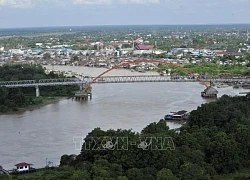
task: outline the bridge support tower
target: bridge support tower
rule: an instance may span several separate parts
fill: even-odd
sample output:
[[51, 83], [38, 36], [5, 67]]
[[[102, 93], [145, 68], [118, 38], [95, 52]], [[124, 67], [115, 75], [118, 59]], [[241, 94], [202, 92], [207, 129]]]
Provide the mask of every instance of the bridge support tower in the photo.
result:
[[92, 93], [88, 93], [83, 91], [79, 91], [75, 93], [74, 99], [77, 100], [86, 100], [90, 99], [91, 101], [92, 97]]
[[84, 91], [86, 84], [84, 84], [80, 86], [80, 90], [79, 91], [75, 93], [75, 95], [74, 99], [77, 100], [86, 100], [90, 99], [91, 101], [92, 97], [92, 93], [91, 91], [92, 87], [88, 88], [86, 91]]
[[40, 93], [39, 86], [36, 86], [36, 97], [39, 97], [40, 95]]

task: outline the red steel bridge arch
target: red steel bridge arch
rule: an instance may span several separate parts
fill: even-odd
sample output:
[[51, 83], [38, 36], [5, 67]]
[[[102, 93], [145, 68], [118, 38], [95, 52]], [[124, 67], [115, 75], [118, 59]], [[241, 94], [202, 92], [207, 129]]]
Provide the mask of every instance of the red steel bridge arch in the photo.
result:
[[151, 59], [153, 60], [137, 60], [129, 62], [123, 62], [107, 70], [100, 74], [96, 77], [84, 87], [83, 91], [87, 91], [93, 83], [104, 75], [111, 71], [115, 69], [119, 69], [121, 67], [126, 66], [132, 64], [149, 63], [154, 63], [165, 64], [190, 74], [196, 78], [196, 79], [200, 81], [200, 83], [204, 85], [207, 89], [209, 87], [205, 82], [196, 75], [190, 71], [184, 68], [170, 62], [168, 62], [161, 60], [157, 60]]

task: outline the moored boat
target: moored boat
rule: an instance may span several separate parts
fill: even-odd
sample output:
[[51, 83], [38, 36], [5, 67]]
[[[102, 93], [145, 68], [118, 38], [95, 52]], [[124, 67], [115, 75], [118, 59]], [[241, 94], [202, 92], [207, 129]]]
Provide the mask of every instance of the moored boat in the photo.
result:
[[178, 120], [180, 121], [187, 120], [187, 119], [189, 115], [189, 113], [185, 110], [180, 110], [182, 111], [175, 112], [171, 112], [164, 116], [164, 119], [167, 120]]

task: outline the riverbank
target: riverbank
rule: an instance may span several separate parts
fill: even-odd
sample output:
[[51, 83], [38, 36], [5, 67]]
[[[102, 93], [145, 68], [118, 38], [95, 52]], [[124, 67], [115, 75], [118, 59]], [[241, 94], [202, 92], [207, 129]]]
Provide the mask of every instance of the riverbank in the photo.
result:
[[17, 110], [15, 111], [11, 110], [13, 111], [4, 112], [0, 112], [0, 116], [3, 115], [7, 115], [23, 113], [27, 111], [32, 111], [43, 107], [47, 105], [57, 103], [62, 100], [64, 99], [68, 99], [70, 97], [65, 97], [60, 96], [56, 97], [39, 97], [34, 99], [34, 100], [37, 104], [26, 106], [28, 107], [17, 108]]

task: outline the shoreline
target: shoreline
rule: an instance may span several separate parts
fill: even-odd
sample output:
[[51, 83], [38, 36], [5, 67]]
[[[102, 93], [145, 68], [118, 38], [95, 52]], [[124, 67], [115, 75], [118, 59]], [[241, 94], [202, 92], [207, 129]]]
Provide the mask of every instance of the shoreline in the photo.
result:
[[43, 107], [47, 105], [57, 103], [62, 100], [71, 98], [69, 97], [64, 97], [61, 96], [57, 97], [39, 97], [42, 98], [42, 102], [40, 104], [36, 105], [30, 105], [26, 107], [18, 108], [18, 110], [16, 111], [0, 112], [0, 116], [4, 115], [8, 115], [19, 114], [24, 113], [28, 111], [32, 111]]

